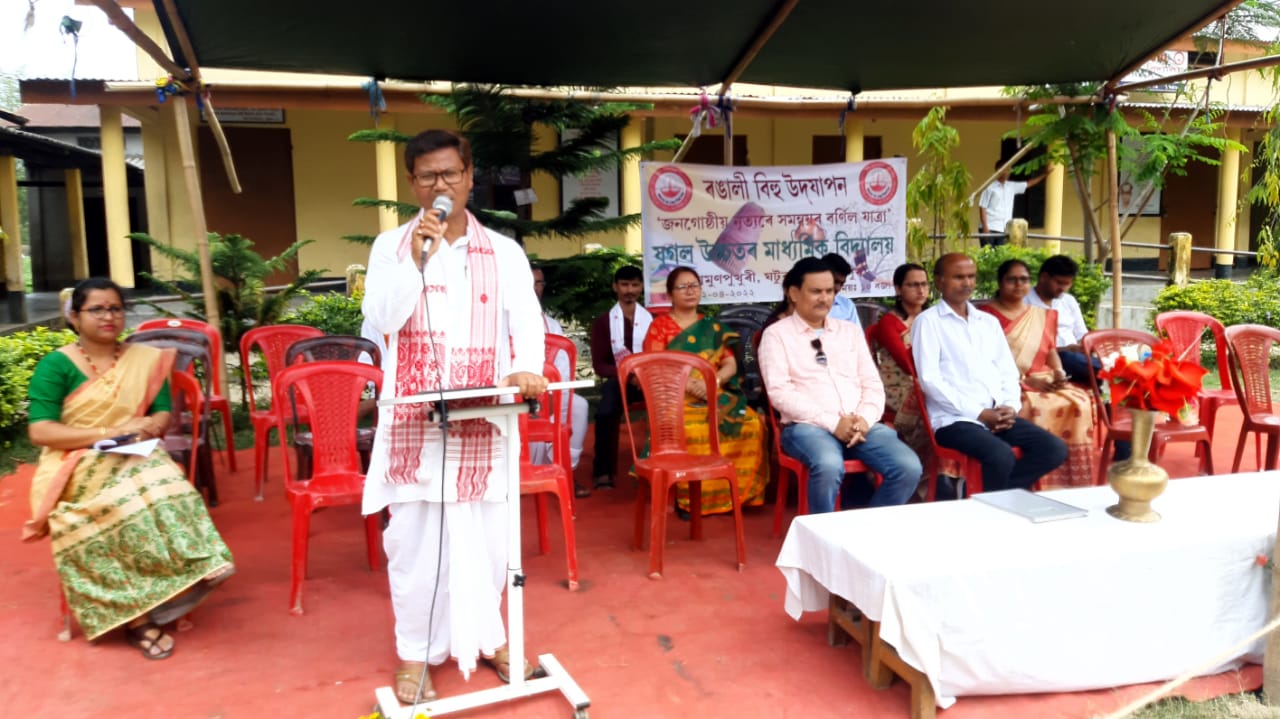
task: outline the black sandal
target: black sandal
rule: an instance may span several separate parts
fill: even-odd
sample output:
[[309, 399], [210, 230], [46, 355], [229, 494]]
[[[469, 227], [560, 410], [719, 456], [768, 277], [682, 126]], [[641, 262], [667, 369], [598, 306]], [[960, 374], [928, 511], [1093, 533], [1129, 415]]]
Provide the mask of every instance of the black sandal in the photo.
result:
[[149, 621], [135, 627], [126, 627], [126, 639], [131, 646], [139, 649], [144, 657], [150, 660], [161, 660], [169, 657], [173, 653], [174, 645], [170, 646], [167, 650], [160, 648], [160, 641], [168, 635], [155, 623]]
[[575, 483], [574, 488], [574, 496], [577, 498], [585, 498], [590, 497], [592, 493], [590, 488]]

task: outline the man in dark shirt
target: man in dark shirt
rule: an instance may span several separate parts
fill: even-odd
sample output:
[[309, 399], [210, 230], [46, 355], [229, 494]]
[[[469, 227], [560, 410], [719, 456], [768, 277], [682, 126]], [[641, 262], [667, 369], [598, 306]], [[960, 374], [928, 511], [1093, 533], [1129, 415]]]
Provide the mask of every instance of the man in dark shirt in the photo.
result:
[[616, 466], [618, 445], [618, 429], [625, 407], [617, 375], [617, 363], [623, 357], [640, 351], [652, 316], [637, 302], [643, 291], [643, 274], [639, 267], [623, 266], [616, 271], [612, 287], [618, 301], [611, 309], [593, 322], [590, 334], [590, 348], [595, 375], [602, 380], [600, 401], [596, 413], [593, 471], [595, 488], [611, 488], [614, 484], [613, 474]]

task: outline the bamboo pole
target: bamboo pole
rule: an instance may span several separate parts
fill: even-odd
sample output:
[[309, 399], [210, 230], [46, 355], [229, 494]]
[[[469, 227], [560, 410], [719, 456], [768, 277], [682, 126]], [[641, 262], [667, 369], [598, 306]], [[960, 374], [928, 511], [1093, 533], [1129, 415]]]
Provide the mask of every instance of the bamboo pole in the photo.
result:
[[177, 78], [184, 79], [188, 77], [187, 71], [179, 66], [165, 54], [163, 50], [133, 22], [114, 0], [87, 0], [90, 4], [100, 9], [107, 17], [109, 21], [119, 29], [162, 68]]
[[1117, 85], [1113, 91], [1118, 94], [1138, 90], [1157, 85], [1163, 85], [1171, 83], [1204, 78], [1219, 79], [1226, 74], [1266, 68], [1280, 65], [1280, 55], [1268, 55], [1268, 56], [1192, 70], [1182, 73]]
[[750, 44], [731, 69], [726, 75], [721, 85], [720, 93], [727, 92], [731, 85], [735, 83], [784, 22], [797, 5], [799, 0], [784, 0], [765, 26], [754, 36]]
[[186, 97], [176, 97], [171, 100], [173, 108], [180, 155], [186, 191], [190, 206], [201, 270], [201, 279], [207, 322], [220, 328], [220, 320], [217, 297], [214, 283], [207, 224], [203, 203], [199, 177], [195, 161], [187, 102]]
[[1113, 292], [1112, 328], [1121, 328], [1122, 269], [1122, 247], [1119, 236], [1118, 187], [1118, 164], [1115, 133], [1109, 127], [1106, 132], [1107, 156], [1108, 214], [1110, 227]]
[[[204, 88], [200, 69], [191, 42], [176, 8], [174, 0], [163, 0], [164, 9], [170, 20], [171, 26], [190, 69], [195, 92], [201, 93]], [[236, 195], [242, 192], [227, 139], [210, 98], [206, 95], [203, 99], [206, 111], [206, 119], [219, 149], [231, 189]]]
[[1221, 3], [1210, 11], [1170, 37], [1156, 49], [1146, 56], [1139, 59], [1116, 74], [1115, 78], [1107, 82], [1099, 92], [1099, 97], [1113, 96], [1121, 79], [1135, 72], [1153, 57], [1165, 51], [1167, 46], [1178, 39], [1208, 25], [1211, 22], [1224, 16], [1244, 0], [1229, 0]]
[[1020, 149], [1007, 161], [1003, 164], [990, 176], [972, 192], [968, 199], [969, 203], [973, 203], [975, 198], [989, 185], [998, 178], [1000, 174], [1011, 169], [1020, 159], [1037, 146], [1029, 142]]

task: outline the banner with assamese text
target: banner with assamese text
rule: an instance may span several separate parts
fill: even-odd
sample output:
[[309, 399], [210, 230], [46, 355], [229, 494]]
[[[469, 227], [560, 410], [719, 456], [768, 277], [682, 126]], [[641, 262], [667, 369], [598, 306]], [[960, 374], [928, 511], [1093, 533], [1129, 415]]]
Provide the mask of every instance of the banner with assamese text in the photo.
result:
[[841, 293], [851, 297], [892, 296], [892, 272], [906, 260], [905, 223], [906, 159], [896, 158], [863, 162], [806, 166], [740, 167], [642, 162], [642, 231], [647, 304], [669, 305], [665, 284], [669, 272], [680, 265], [694, 268], [701, 275], [703, 303], [724, 304], [776, 301], [782, 297], [781, 283], [784, 275], [799, 258], [837, 253], [854, 268]]

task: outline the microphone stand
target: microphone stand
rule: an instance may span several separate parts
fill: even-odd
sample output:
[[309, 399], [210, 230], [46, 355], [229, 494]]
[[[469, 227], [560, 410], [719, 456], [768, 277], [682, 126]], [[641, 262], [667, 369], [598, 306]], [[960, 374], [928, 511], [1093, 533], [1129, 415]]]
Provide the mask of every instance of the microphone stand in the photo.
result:
[[[497, 687], [434, 700], [411, 707], [400, 703], [392, 687], [384, 686], [375, 690], [376, 709], [384, 719], [415, 719], [418, 714], [432, 717], [559, 691], [574, 709], [574, 719], [587, 719], [590, 699], [552, 654], [540, 654], [537, 659], [546, 676], [525, 680], [524, 675], [525, 653], [522, 553], [520, 525], [520, 456], [519, 415], [530, 411], [526, 402], [448, 409], [449, 401], [476, 398], [517, 396], [520, 390], [514, 387], [481, 387], [428, 392], [416, 395], [379, 400], [378, 407], [400, 404], [432, 404], [436, 415], [451, 421], [480, 418], [492, 422], [506, 439], [507, 502], [508, 518], [507, 620], [510, 667], [510, 683]], [[548, 391], [578, 389], [592, 386], [590, 379], [550, 383]]]

